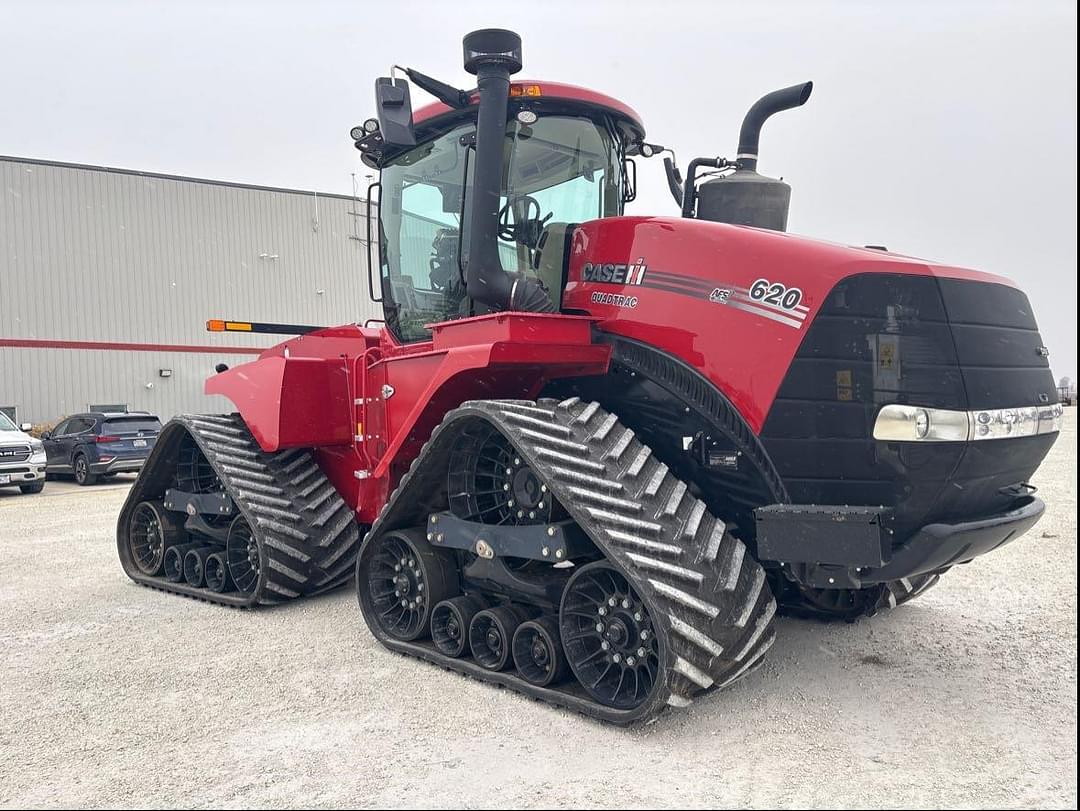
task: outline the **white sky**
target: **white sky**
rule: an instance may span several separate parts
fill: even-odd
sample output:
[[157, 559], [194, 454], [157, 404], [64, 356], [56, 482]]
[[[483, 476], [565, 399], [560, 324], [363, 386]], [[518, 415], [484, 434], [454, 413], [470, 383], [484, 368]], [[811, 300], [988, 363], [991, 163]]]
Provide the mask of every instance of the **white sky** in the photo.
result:
[[[534, 77], [585, 85], [620, 98], [641, 112], [652, 140], [674, 147], [683, 166], [695, 155], [732, 155], [745, 108], [764, 92], [811, 78], [816, 86], [808, 105], [769, 121], [762, 137], [761, 172], [784, 176], [794, 187], [789, 230], [853, 244], [882, 244], [901, 252], [1002, 274], [1019, 281], [1033, 302], [1056, 376], [1076, 377], [1076, 7], [1074, 2], [748, 2], [599, 2], [552, 0], [529, 2], [201, 2], [0, 0], [0, 154], [81, 162], [263, 184], [351, 193], [350, 173], [365, 174], [346, 132], [372, 112], [373, 81], [395, 61], [468, 87], [461, 65], [461, 35], [477, 27], [510, 27], [524, 36], [524, 78]], [[640, 194], [630, 213], [675, 214], [659, 160], [639, 162]]]

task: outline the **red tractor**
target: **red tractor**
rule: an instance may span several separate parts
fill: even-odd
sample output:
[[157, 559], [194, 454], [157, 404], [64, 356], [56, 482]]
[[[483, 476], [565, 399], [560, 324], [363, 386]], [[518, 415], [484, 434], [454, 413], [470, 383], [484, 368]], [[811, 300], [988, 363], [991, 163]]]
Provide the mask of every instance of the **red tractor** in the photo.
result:
[[[632, 723], [750, 673], [773, 642], [776, 611], [850, 620], [912, 599], [951, 568], [1018, 538], [1045, 510], [1028, 482], [1058, 435], [1062, 411], [1028, 298], [1006, 279], [868, 248], [828, 244], [785, 233], [790, 187], [756, 172], [760, 128], [769, 115], [807, 102], [810, 83], [767, 94], [746, 115], [735, 160], [695, 159], [683, 179], [669, 157], [665, 168], [682, 217], [623, 216], [634, 195], [635, 159], [661, 154], [631, 107], [594, 91], [543, 81], [510, 81], [521, 66], [520, 38], [507, 30], [481, 30], [464, 37], [465, 69], [476, 76], [476, 90], [462, 91], [413, 70], [376, 81], [378, 115], [351, 133], [365, 163], [381, 173], [369, 196], [372, 253], [385, 325], [308, 329], [234, 370], [221, 367], [205, 390], [232, 399], [237, 415], [178, 417], [165, 427], [118, 520], [118, 550], [126, 573], [144, 585], [238, 607], [271, 604], [355, 582], [363, 618], [384, 646], [616, 723]], [[413, 113], [409, 81], [440, 100]]]

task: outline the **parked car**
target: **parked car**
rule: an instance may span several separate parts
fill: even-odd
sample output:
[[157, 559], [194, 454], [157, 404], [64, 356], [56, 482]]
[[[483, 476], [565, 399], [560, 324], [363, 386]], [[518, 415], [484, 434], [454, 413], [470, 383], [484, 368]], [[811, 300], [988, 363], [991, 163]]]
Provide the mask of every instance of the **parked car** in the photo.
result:
[[5, 414], [0, 411], [0, 487], [18, 487], [23, 494], [40, 493], [44, 487], [46, 472], [46, 458], [43, 443], [26, 433], [30, 428], [29, 423], [18, 426]]
[[117, 473], [139, 471], [154, 445], [162, 426], [159, 419], [148, 412], [125, 412], [119, 413], [89, 412], [74, 415], [59, 423], [53, 430], [42, 435], [47, 457], [47, 470], [49, 474], [72, 474], [80, 485], [92, 485], [102, 477], [109, 477]]

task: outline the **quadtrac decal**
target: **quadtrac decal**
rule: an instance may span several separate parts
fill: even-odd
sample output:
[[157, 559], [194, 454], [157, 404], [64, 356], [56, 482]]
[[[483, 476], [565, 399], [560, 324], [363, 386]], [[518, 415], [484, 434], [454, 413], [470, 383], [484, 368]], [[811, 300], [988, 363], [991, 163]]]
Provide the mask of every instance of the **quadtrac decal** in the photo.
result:
[[[644, 259], [640, 258], [633, 264], [592, 263], [586, 262], [582, 268], [583, 281], [624, 286], [638, 286], [642, 284], [647, 270]], [[629, 309], [637, 308], [638, 297], [634, 295], [626, 295], [603, 292], [592, 292], [590, 299], [592, 303], [609, 305]]]
[[638, 300], [638, 296], [631, 296], [598, 291], [591, 293], [590, 302], [596, 304], [604, 304], [629, 309], [637, 308]]
[[[797, 329], [801, 329], [810, 309], [802, 303], [803, 293], [798, 287], [790, 287], [780, 282], [759, 277], [749, 288], [719, 283], [710, 280], [648, 269], [645, 259], [641, 257], [631, 264], [585, 263], [582, 272], [583, 282], [650, 288], [703, 300], [737, 309]], [[638, 296], [595, 292], [590, 295], [592, 303], [604, 304], [633, 309], [638, 303]]]

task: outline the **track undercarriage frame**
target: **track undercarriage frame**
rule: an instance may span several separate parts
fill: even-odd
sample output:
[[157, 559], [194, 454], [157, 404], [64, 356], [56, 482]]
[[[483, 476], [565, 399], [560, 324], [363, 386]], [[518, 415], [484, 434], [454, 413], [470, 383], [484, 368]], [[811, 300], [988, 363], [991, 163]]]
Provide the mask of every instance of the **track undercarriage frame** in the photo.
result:
[[[450, 412], [432, 435], [365, 538], [358, 562], [358, 596], [368, 627], [385, 646], [618, 724], [647, 718], [667, 704], [686, 705], [697, 693], [730, 683], [752, 669], [775, 638], [771, 625], [776, 607], [764, 573], [729, 526], [707, 513], [706, 506], [615, 417], [594, 404], [572, 398], [562, 401], [473, 401]], [[507, 448], [505, 475], [488, 516], [499, 523], [486, 524], [461, 515], [461, 447], [485, 433], [499, 437]], [[539, 684], [527, 675], [536, 662], [531, 658], [512, 661], [492, 654], [492, 647], [512, 645], [513, 631], [531, 621], [554, 629], [555, 644], [570, 664], [563, 681]], [[464, 597], [512, 616], [513, 627], [488, 636], [476, 628], [489, 620], [480, 612], [470, 617], [470, 645], [459, 653], [431, 635], [442, 601]], [[522, 503], [514, 480], [533, 475], [539, 492], [567, 521], [530, 519]], [[414, 561], [428, 592], [418, 597], [408, 577]], [[503, 477], [470, 471], [477, 492]], [[534, 541], [509, 542], [519, 525]], [[385, 547], [410, 550], [394, 564]]]

